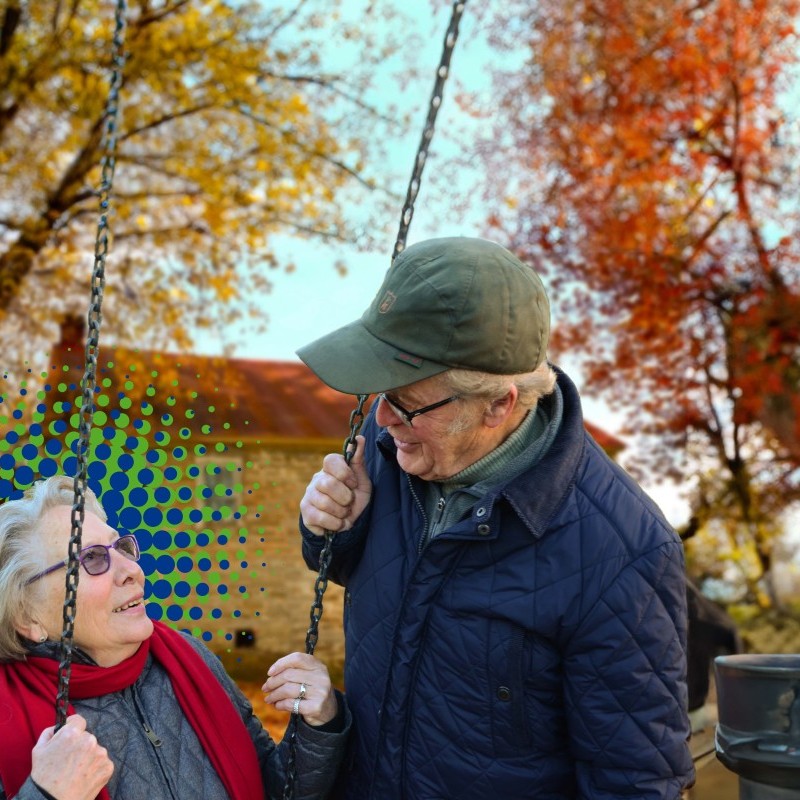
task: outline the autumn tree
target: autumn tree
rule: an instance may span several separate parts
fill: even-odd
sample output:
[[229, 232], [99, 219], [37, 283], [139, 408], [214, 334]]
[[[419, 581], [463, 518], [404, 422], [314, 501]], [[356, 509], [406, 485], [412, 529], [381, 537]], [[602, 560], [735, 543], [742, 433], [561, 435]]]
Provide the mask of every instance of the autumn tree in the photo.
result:
[[[121, 342], [189, 345], [193, 328], [225, 323], [241, 315], [264, 316], [253, 300], [269, 284], [268, 269], [277, 265], [272, 239], [279, 232], [352, 243], [365, 235], [366, 217], [345, 213], [346, 206], [379, 209], [388, 194], [374, 189], [376, 172], [366, 161], [379, 155], [380, 132], [392, 124], [390, 107], [379, 113], [361, 99], [375, 64], [394, 50], [392, 25], [381, 28], [381, 41], [367, 36], [370, 18], [386, 19], [382, 3], [371, 3], [356, 14], [353, 3], [264, 2], [229, 0], [136, 0], [128, 12], [111, 229], [113, 260], [107, 286], [106, 325]], [[98, 213], [97, 201], [103, 110], [108, 90], [115, 3], [110, 0], [7, 0], [0, 18], [0, 327], [4, 332], [4, 365], [30, 352], [31, 342], [52, 343], [57, 337], [56, 322], [68, 312], [85, 313]], [[325, 54], [337, 56], [336, 67], [325, 62]]]
[[800, 457], [800, 235], [798, 220], [800, 130], [790, 94], [797, 75], [797, 0], [541, 0], [508, 3], [494, 31], [498, 48], [524, 35], [529, 55], [524, 69], [495, 77], [500, 103], [494, 140], [484, 148], [490, 197], [497, 210], [489, 222], [494, 236], [499, 228], [520, 254], [547, 275], [556, 301], [554, 355], [568, 353], [583, 362], [586, 389], [629, 413], [629, 430], [646, 438], [638, 464], [655, 474], [679, 479], [692, 488], [694, 518], [688, 533], [713, 523], [727, 532], [731, 553], [747, 552], [757, 567], [746, 571], [750, 596], [774, 602], [769, 580], [779, 513], [798, 496]]

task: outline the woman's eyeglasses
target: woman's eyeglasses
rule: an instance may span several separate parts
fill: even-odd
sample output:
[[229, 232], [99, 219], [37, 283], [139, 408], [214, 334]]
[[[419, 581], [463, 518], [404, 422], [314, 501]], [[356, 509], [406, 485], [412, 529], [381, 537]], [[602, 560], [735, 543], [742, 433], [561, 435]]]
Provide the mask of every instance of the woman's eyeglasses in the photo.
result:
[[412, 411], [405, 410], [396, 400], [391, 398], [385, 393], [380, 393], [379, 396], [403, 422], [403, 423], [411, 428], [413, 419], [418, 416], [450, 403], [460, 398], [460, 395], [454, 395], [439, 401]]
[[[89, 575], [102, 575], [110, 569], [110, 550], [113, 549], [132, 561], [139, 561], [140, 551], [136, 537], [130, 533], [119, 538], [110, 545], [103, 545], [97, 544], [88, 546], [80, 550], [78, 557], [78, 561]], [[68, 565], [68, 558], [29, 578], [26, 583], [31, 584], [46, 575]]]

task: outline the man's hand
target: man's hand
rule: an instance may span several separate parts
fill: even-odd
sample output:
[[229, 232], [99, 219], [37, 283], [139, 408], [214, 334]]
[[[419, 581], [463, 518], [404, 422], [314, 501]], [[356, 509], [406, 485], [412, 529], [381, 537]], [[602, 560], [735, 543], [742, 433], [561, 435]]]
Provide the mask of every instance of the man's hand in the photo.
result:
[[324, 458], [322, 470], [314, 475], [300, 503], [300, 510], [304, 525], [312, 532], [321, 536], [327, 531], [338, 532], [350, 529], [369, 503], [372, 490], [372, 485], [363, 462], [365, 443], [364, 437], [360, 435], [356, 437], [356, 448], [349, 466], [342, 454], [329, 454]]

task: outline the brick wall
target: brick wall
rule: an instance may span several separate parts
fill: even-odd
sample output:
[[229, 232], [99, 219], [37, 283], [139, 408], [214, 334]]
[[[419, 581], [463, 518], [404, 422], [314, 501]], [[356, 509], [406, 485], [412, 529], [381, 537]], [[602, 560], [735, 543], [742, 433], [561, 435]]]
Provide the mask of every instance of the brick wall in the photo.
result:
[[[231, 564], [227, 576], [237, 575], [237, 580], [230, 580], [228, 596], [213, 596], [208, 604], [222, 613], [216, 619], [207, 614], [199, 620], [180, 623], [196, 632], [208, 632], [214, 635], [208, 643], [223, 659], [230, 672], [241, 677], [256, 677], [252, 673], [262, 669], [264, 676], [271, 659], [295, 650], [304, 651], [316, 576], [302, 560], [298, 528], [299, 502], [313, 473], [319, 470], [325, 452], [267, 446], [249, 446], [240, 456], [248, 465], [244, 471], [244, 504], [247, 508], [237, 530], [243, 536], [230, 536], [224, 545], [209, 544], [205, 549], [216, 566], [225, 557]], [[333, 676], [340, 676], [344, 654], [344, 646], [341, 626], [343, 589], [330, 581], [323, 600], [324, 609], [316, 655], [328, 664]], [[252, 631], [254, 639], [252, 646], [237, 646], [237, 631]], [[235, 554], [243, 555], [248, 569], [235, 571]], [[220, 531], [231, 531], [230, 520], [224, 519], [214, 527]], [[187, 606], [197, 599], [188, 598]]]

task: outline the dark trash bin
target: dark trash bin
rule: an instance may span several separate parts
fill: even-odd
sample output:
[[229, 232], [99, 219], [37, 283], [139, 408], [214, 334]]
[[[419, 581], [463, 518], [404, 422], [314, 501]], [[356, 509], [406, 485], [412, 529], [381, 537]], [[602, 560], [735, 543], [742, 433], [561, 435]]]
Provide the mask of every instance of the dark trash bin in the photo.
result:
[[725, 766], [739, 776], [740, 800], [800, 800], [800, 654], [775, 655], [740, 654], [720, 656], [714, 660], [718, 705], [718, 724], [716, 730], [716, 755]]

